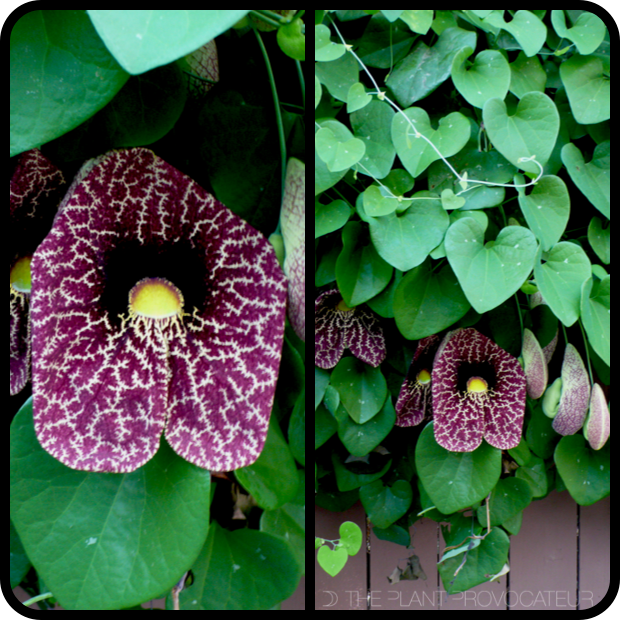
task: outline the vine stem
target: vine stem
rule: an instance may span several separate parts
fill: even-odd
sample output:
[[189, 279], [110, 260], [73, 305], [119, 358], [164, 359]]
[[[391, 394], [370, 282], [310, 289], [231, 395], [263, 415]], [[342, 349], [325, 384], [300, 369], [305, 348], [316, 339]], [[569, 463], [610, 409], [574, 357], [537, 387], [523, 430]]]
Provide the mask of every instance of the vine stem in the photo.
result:
[[[539, 170], [538, 176], [530, 182], [525, 184], [505, 184], [474, 179], [470, 179], [465, 176], [460, 175], [431, 140], [419, 132], [412, 121], [397, 104], [392, 101], [379, 87], [374, 78], [358, 55], [353, 51], [352, 46], [346, 42], [339, 30], [334, 21], [330, 15], [330, 21], [347, 52], [351, 53], [369, 77], [375, 88], [376, 92], [368, 93], [372, 95], [377, 95], [380, 100], [386, 101], [395, 109], [397, 113], [401, 114], [413, 131], [412, 135], [407, 130], [407, 138], [411, 135], [415, 138], [422, 138], [429, 144], [456, 178], [457, 178], [463, 189], [455, 195], [458, 196], [476, 186], [468, 187], [469, 183], [480, 185], [487, 185], [496, 187], [521, 188], [535, 185], [544, 173], [543, 166], [535, 159], [535, 155], [528, 157], [520, 157], [518, 161], [522, 163], [528, 162], [532, 162], [538, 166]], [[376, 181], [377, 179], [372, 174], [368, 175]], [[407, 199], [417, 199], [415, 196]], [[391, 191], [392, 197], [397, 198]]]

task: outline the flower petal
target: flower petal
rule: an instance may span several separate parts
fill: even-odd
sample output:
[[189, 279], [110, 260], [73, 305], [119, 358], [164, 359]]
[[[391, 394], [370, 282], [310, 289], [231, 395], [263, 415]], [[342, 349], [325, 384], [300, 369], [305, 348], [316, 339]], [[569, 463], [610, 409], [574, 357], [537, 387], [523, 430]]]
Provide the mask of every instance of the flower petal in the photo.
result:
[[[10, 271], [20, 258], [31, 255], [49, 231], [59, 202], [66, 185], [63, 175], [38, 149], [33, 149], [20, 155], [10, 181], [10, 233], [9, 237]], [[11, 286], [10, 297], [10, 395], [18, 394], [26, 385], [30, 375], [30, 349], [29, 294], [18, 290]]]
[[[272, 249], [264, 237], [187, 177], [145, 148], [113, 151], [92, 163], [62, 207], [53, 228], [33, 257], [33, 369], [35, 430], [42, 447], [71, 468], [90, 471], [131, 472], [148, 461], [157, 451], [162, 431], [175, 452], [200, 467], [216, 471], [231, 470], [251, 464], [259, 455], [266, 438], [280, 360], [286, 300], [286, 282]], [[126, 299], [138, 268], [148, 271], [169, 270], [173, 273], [148, 273], [144, 275], [168, 277], [180, 287], [189, 305], [182, 320], [119, 317], [118, 299]], [[184, 260], [168, 262], [167, 257], [179, 251]], [[113, 263], [122, 249], [124, 262]]]
[[376, 315], [364, 305], [355, 307], [353, 311], [349, 312], [346, 319], [345, 346], [349, 348], [355, 357], [374, 367], [378, 367], [386, 356], [385, 342], [380, 322]]
[[324, 369], [330, 369], [336, 366], [345, 351], [344, 337], [345, 326], [341, 313], [336, 312], [335, 306], [341, 295], [337, 289], [332, 289], [321, 294], [315, 301], [315, 366]]

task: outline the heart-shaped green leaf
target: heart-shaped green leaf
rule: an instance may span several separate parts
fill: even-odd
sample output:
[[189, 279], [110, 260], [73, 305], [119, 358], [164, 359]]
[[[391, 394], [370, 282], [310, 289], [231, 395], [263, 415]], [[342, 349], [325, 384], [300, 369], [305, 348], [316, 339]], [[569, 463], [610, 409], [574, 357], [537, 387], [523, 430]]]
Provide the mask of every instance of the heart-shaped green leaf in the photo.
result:
[[449, 264], [446, 264], [440, 271], [431, 271], [429, 259], [421, 265], [409, 271], [403, 278], [396, 289], [393, 305], [396, 324], [401, 333], [408, 339], [417, 340], [437, 333], [453, 324], [464, 316], [471, 306], [465, 297]]
[[452, 594], [462, 592], [491, 580], [492, 576], [499, 573], [506, 563], [510, 542], [507, 534], [500, 528], [496, 527], [483, 539], [477, 547], [473, 547], [468, 551], [466, 563], [461, 567], [463, 556], [457, 555], [441, 562], [438, 566], [438, 570], [447, 593]]
[[449, 216], [442, 207], [439, 199], [431, 200], [426, 200], [426, 198], [436, 198], [430, 192], [425, 191], [416, 193], [414, 197], [424, 198], [420, 200], [414, 200], [412, 206], [401, 214], [391, 213], [383, 217], [369, 219], [371, 237], [375, 248], [381, 257], [390, 264], [403, 271], [407, 271], [421, 264], [432, 250], [441, 242], [449, 224]]
[[316, 76], [315, 74], [315, 109], [317, 108], [321, 98], [322, 94], [322, 88], [320, 82]]
[[[441, 197], [442, 205], [445, 210], [451, 210], [458, 209], [464, 205], [466, 201], [463, 197], [455, 195], [452, 189], [447, 188], [441, 191]], [[461, 182], [466, 185], [467, 181]]]
[[338, 547], [332, 550], [327, 545], [323, 545], [319, 549], [317, 556], [317, 560], [320, 566], [332, 577], [336, 576], [346, 564], [348, 557], [348, 553], [344, 547]]
[[574, 500], [581, 505], [591, 505], [610, 494], [610, 445], [609, 441], [600, 451], [595, 451], [588, 447], [582, 434], [564, 436], [557, 445], [554, 454], [554, 460], [562, 479]]
[[449, 514], [464, 509], [485, 498], [497, 483], [501, 472], [501, 451], [484, 442], [472, 452], [450, 452], [438, 444], [434, 436], [433, 424], [429, 423], [423, 430], [418, 439], [415, 454], [415, 463], [421, 483], [440, 513]]
[[588, 12], [581, 13], [577, 19], [569, 29], [566, 25], [565, 15], [563, 10], [551, 10], [551, 17], [552, 24], [558, 36], [574, 42], [580, 54], [585, 56], [591, 54], [597, 49], [604, 39], [606, 32], [605, 24], [599, 17], [592, 13]]
[[340, 360], [331, 375], [331, 383], [340, 394], [341, 401], [348, 413], [355, 422], [362, 424], [369, 421], [381, 410], [387, 395], [387, 387], [386, 382], [379, 368], [374, 368], [353, 357], [347, 357]]
[[472, 47], [465, 47], [455, 54], [451, 69], [451, 74], [454, 84], [463, 97], [472, 105], [478, 108], [482, 108], [487, 100], [496, 97], [503, 100], [508, 92], [511, 79], [511, 72], [508, 62], [498, 50], [485, 50], [479, 53], [470, 67], [466, 67], [466, 60], [473, 52]]
[[488, 24], [496, 28], [500, 28], [510, 33], [517, 41], [528, 57], [533, 56], [539, 52], [545, 41], [547, 33], [546, 27], [540, 19], [534, 14], [527, 10], [520, 10], [515, 13], [510, 22], [506, 22], [503, 15], [505, 10], [494, 10], [484, 20], [483, 24]]
[[427, 112], [423, 108], [414, 107], [406, 109], [403, 113], [395, 115], [392, 120], [392, 140], [396, 148], [397, 153], [405, 167], [413, 177], [417, 177], [433, 162], [440, 158], [438, 152], [425, 140], [421, 137], [415, 137], [417, 132], [428, 138], [437, 149], [446, 158], [456, 154], [464, 147], [470, 136], [470, 124], [466, 117], [458, 112], [454, 112], [439, 120], [439, 125], [437, 129], [433, 129]]
[[354, 138], [343, 141], [339, 141], [334, 133], [328, 127], [322, 127], [315, 135], [315, 143], [318, 155], [327, 165], [328, 169], [332, 172], [336, 172], [345, 170], [351, 167], [361, 159], [365, 152], [365, 145], [361, 140]]
[[340, 537], [340, 542], [347, 551], [348, 555], [353, 556], [359, 552], [362, 544], [362, 533], [358, 525], [352, 522], [348, 521], [341, 524], [339, 528]]
[[560, 65], [560, 76], [565, 88], [575, 120], [582, 124], [595, 124], [610, 119], [610, 80], [606, 73], [601, 59], [594, 56], [584, 56], [577, 54]]
[[381, 480], [377, 480], [369, 484], [362, 486], [359, 491], [360, 498], [365, 510], [373, 524], [383, 529], [388, 527], [406, 513], [412, 503], [412, 489], [410, 483], [405, 480], [398, 480], [391, 486], [384, 486]]
[[362, 83], [358, 82], [349, 87], [347, 103], [347, 112], [351, 113], [365, 107], [372, 99], [371, 95], [367, 94]]
[[558, 136], [560, 121], [557, 109], [553, 101], [542, 92], [530, 92], [522, 97], [514, 114], [509, 116], [507, 112], [506, 103], [497, 97], [486, 102], [483, 109], [483, 119], [485, 128], [495, 148], [517, 167], [528, 172], [539, 173], [539, 168], [533, 161], [525, 162], [520, 159], [535, 156], [537, 162], [542, 166], [548, 161]]
[[[570, 198], [565, 184], [559, 177], [550, 175], [542, 177], [534, 187], [530, 194], [526, 196], [526, 188], [517, 187], [519, 204], [529, 226], [541, 243], [543, 250], [547, 251], [559, 241], [565, 229], [570, 213]], [[515, 184], [520, 185], [524, 183], [523, 175], [515, 175]]]
[[529, 229], [518, 226], [508, 226], [501, 230], [495, 241], [484, 244], [484, 231], [481, 225], [472, 218], [467, 217], [457, 221], [449, 228], [445, 238], [445, 248], [447, 257], [470, 304], [480, 313], [486, 312], [498, 306], [518, 290], [533, 268], [537, 245], [534, 235]]
[[[490, 517], [492, 526], [501, 525], [505, 521], [515, 515], [529, 505], [532, 499], [532, 491], [527, 481], [516, 478], [506, 478], [498, 481], [491, 494], [489, 505]], [[483, 527], [487, 527], [487, 507], [484, 504], [477, 509], [477, 516], [479, 521]]]
[[539, 257], [534, 264], [534, 273], [537, 286], [556, 317], [560, 319], [566, 326], [572, 325], [579, 318], [582, 286], [591, 274], [591, 264], [583, 249], [578, 244], [563, 241], [558, 243], [548, 252], [543, 254], [542, 248], [539, 248]]
[[586, 197], [605, 217], [610, 218], [610, 141], [605, 141], [596, 146], [591, 160], [587, 163], [579, 149], [572, 143], [565, 144], [561, 152], [561, 158], [572, 180]]

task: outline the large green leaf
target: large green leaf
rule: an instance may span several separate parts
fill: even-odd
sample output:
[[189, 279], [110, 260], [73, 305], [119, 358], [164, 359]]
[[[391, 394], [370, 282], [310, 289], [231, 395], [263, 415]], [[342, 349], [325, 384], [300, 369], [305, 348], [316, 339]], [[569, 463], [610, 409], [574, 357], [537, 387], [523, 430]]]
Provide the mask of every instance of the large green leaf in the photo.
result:
[[539, 52], [545, 42], [547, 32], [547, 28], [537, 16], [528, 10], [518, 10], [512, 17], [511, 22], [506, 22], [504, 18], [504, 10], [493, 10], [491, 14], [484, 18], [483, 23], [505, 30], [511, 34], [517, 41], [527, 56], [529, 57], [533, 56]]
[[564, 436], [557, 445], [554, 454], [554, 460], [562, 479], [574, 500], [581, 505], [591, 505], [610, 494], [610, 441], [600, 450], [596, 451], [587, 446], [583, 434]]
[[206, 538], [209, 525], [210, 485], [211, 473], [182, 460], [164, 442], [155, 457], [142, 467], [129, 474], [92, 473], [69, 469], [42, 449], [35, 435], [32, 414], [32, 400], [29, 400], [12, 421], [10, 432], [11, 517], [31, 561], [48, 588], [66, 609], [83, 610], [101, 610], [128, 607], [156, 597], [172, 587], [197, 558]]
[[596, 282], [591, 278], [585, 281], [582, 287], [581, 304], [581, 315], [590, 345], [607, 365], [610, 366], [610, 274]]
[[440, 199], [431, 200], [436, 197], [429, 192], [416, 192], [412, 205], [402, 213], [393, 212], [382, 217], [368, 219], [372, 241], [380, 256], [391, 265], [402, 271], [407, 271], [421, 264], [429, 254], [442, 240], [449, 224], [449, 216], [442, 207]]
[[23, 15], [12, 28], [10, 39], [10, 156], [15, 155], [46, 143], [75, 128], [105, 106], [121, 88], [129, 77], [104, 46], [84, 11], [74, 10], [31, 11]]
[[470, 306], [449, 264], [446, 264], [440, 271], [432, 271], [430, 261], [426, 261], [418, 267], [408, 272], [399, 284], [394, 295], [393, 308], [397, 327], [405, 338], [416, 340], [435, 334], [452, 325], [466, 314]]
[[130, 74], [139, 74], [159, 66], [167, 64], [192, 52], [227, 30], [248, 13], [248, 10], [89, 10], [88, 13], [100, 37], [121, 66]]
[[[437, 129], [433, 128], [427, 112], [421, 108], [416, 107], [406, 109], [403, 113], [394, 115], [392, 122], [392, 139], [402, 163], [413, 177], [417, 177], [433, 162], [441, 158], [437, 150], [446, 158], [456, 154], [463, 148], [469, 139], [471, 129], [468, 119], [458, 112], [451, 113], [439, 120]], [[435, 148], [421, 137], [416, 137], [416, 130], [431, 141]]]
[[470, 104], [478, 108], [482, 108], [487, 100], [496, 97], [503, 100], [508, 92], [511, 79], [511, 72], [507, 61], [498, 50], [484, 50], [477, 55], [472, 65], [467, 67], [467, 59], [473, 52], [472, 47], [465, 47], [455, 54], [451, 70], [452, 79], [456, 88]]
[[336, 262], [336, 277], [339, 289], [347, 305], [353, 307], [370, 299], [382, 291], [388, 284], [392, 276], [393, 268], [380, 257], [371, 243], [367, 233], [359, 222], [349, 222], [344, 228], [342, 234], [343, 248]]
[[[289, 545], [285, 540], [264, 532], [248, 529], [229, 531], [219, 526], [217, 522], [213, 522], [206, 542], [198, 560], [193, 566], [194, 582], [190, 587], [182, 591], [179, 597], [181, 610], [260, 610], [269, 609], [293, 594], [300, 580], [301, 570]], [[167, 609], [172, 609], [170, 596], [167, 601]]]
[[[510, 477], [511, 478], [500, 479], [497, 483], [491, 494], [489, 505], [490, 520], [492, 526], [500, 525], [523, 510], [532, 500], [532, 491], [528, 482], [522, 479]], [[484, 504], [478, 508], [477, 513], [478, 521], [485, 527], [487, 527], [487, 506]]]
[[465, 218], [457, 221], [449, 228], [445, 238], [446, 255], [468, 300], [477, 312], [482, 313], [497, 307], [519, 289], [532, 269], [536, 252], [536, 239], [529, 229], [518, 226], [508, 226], [501, 230], [495, 241], [484, 243], [484, 231], [481, 225], [472, 218]]
[[486, 497], [496, 484], [501, 472], [501, 450], [491, 446], [484, 441], [475, 451], [461, 453], [451, 452], [440, 446], [434, 438], [433, 424], [429, 423], [423, 430], [418, 439], [415, 455], [415, 462], [419, 477], [424, 487], [437, 509], [444, 514], [449, 514], [468, 507]]
[[383, 529], [388, 527], [406, 513], [411, 504], [413, 495], [410, 483], [405, 480], [398, 480], [390, 486], [384, 486], [381, 480], [377, 480], [360, 488], [360, 499], [368, 516], [374, 525]]
[[235, 474], [240, 483], [249, 491], [260, 507], [271, 510], [278, 508], [291, 501], [298, 491], [299, 485], [297, 475], [297, 468], [291, 450], [282, 433], [277, 416], [271, 415], [268, 435], [264, 448], [259, 457], [252, 465], [236, 470]]
[[[529, 226], [541, 243], [543, 250], [547, 251], [559, 241], [566, 227], [570, 213], [570, 197], [564, 181], [556, 176], [543, 176], [537, 183], [528, 195], [525, 188], [517, 187], [519, 204]], [[523, 175], [515, 175], [515, 183], [519, 185], [524, 184]]]
[[548, 96], [540, 92], [529, 92], [522, 97], [513, 115], [508, 115], [506, 104], [503, 100], [496, 98], [488, 100], [485, 104], [483, 110], [484, 125], [493, 144], [502, 155], [521, 170], [538, 174], [540, 170], [533, 161], [524, 162], [520, 159], [535, 156], [537, 162], [542, 166], [548, 161], [553, 149], [558, 135], [560, 122], [556, 106]]
[[571, 110], [576, 121], [582, 124], [594, 124], [610, 119], [610, 80], [604, 69], [602, 60], [594, 56], [583, 56], [576, 54], [560, 65], [560, 76], [565, 87], [570, 104]]
[[610, 142], [606, 141], [597, 145], [590, 161], [586, 163], [580, 150], [572, 143], [565, 144], [561, 152], [561, 158], [572, 180], [586, 197], [605, 217], [610, 218], [610, 187], [611, 183], [610, 160]]
[[379, 368], [374, 368], [353, 357], [342, 358], [331, 374], [331, 383], [338, 391], [343, 405], [353, 420], [359, 424], [363, 424], [373, 418], [381, 409], [387, 396], [387, 387], [386, 382]]
[[499, 573], [506, 563], [510, 543], [508, 535], [501, 528], [495, 527], [477, 546], [473, 546], [474, 540], [470, 540], [472, 547], [467, 553], [465, 564], [458, 570], [464, 558], [463, 554], [453, 556], [439, 563], [438, 568], [446, 593], [453, 594], [465, 591], [473, 587], [491, 581], [491, 577]]
[[534, 266], [534, 273], [537, 285], [543, 296], [555, 315], [567, 326], [571, 325], [579, 318], [582, 286], [591, 274], [591, 264], [583, 249], [578, 244], [567, 242], [559, 242], [549, 252], [543, 253], [541, 246], [538, 252], [538, 256]]

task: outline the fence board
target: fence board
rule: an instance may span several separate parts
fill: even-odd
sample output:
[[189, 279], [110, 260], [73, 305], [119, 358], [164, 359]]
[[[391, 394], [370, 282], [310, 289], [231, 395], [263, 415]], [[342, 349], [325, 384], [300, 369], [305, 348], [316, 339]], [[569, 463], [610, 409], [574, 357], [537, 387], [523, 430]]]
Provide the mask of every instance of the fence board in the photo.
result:
[[[428, 519], [421, 519], [412, 527], [414, 550], [380, 540], [370, 534], [370, 588], [368, 600], [371, 610], [405, 610], [409, 609], [446, 610], [474, 609], [489, 610], [510, 610], [544, 609], [549, 610], [575, 610], [579, 588], [579, 609], [592, 608], [603, 598], [610, 584], [610, 531], [609, 498], [589, 507], [577, 507], [567, 492], [560, 493], [552, 492], [545, 499], [534, 502], [525, 510], [520, 534], [512, 536], [509, 560], [511, 571], [499, 581], [481, 585], [465, 593], [447, 596], [441, 584], [436, 565], [444, 545], [436, 523]], [[359, 554], [349, 560], [342, 572], [334, 578], [329, 577], [315, 562], [315, 610], [343, 609], [367, 610], [367, 569], [364, 545]], [[315, 507], [315, 534], [326, 538], [339, 538], [338, 527], [345, 520], [355, 521], [365, 533], [365, 518], [363, 509], [359, 503], [344, 513], [333, 513]], [[404, 569], [408, 555], [417, 554], [428, 579], [390, 584], [387, 578], [397, 565]]]

